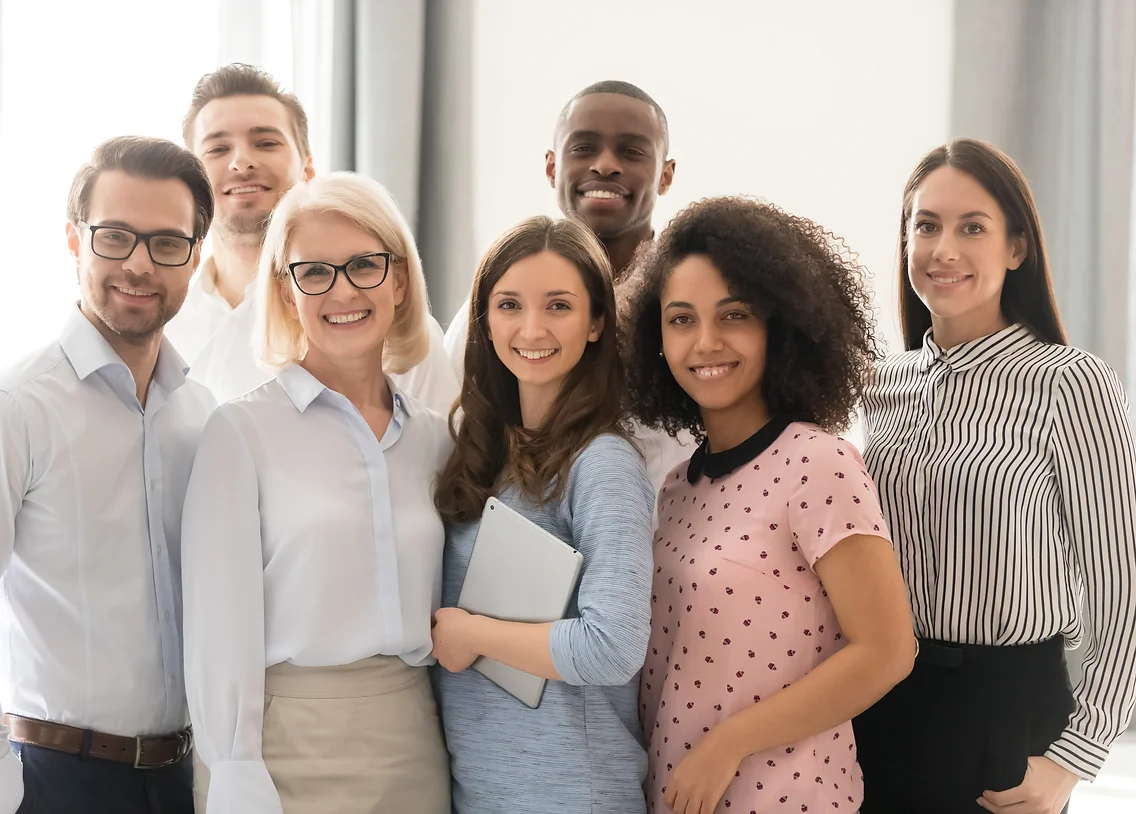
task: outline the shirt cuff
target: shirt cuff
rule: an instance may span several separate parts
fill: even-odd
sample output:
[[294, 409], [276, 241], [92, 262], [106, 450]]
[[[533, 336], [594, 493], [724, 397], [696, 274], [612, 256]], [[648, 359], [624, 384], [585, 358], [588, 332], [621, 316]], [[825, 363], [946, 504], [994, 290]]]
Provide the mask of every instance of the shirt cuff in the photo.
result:
[[1068, 727], [1046, 752], [1045, 757], [1086, 780], [1092, 781], [1101, 771], [1109, 753], [1109, 749], [1082, 735]]
[[16, 814], [21, 804], [23, 797], [22, 764], [15, 754], [10, 751], [8, 742], [6, 738], [0, 738], [0, 814]]
[[221, 761], [209, 767], [209, 785], [207, 803], [207, 814], [283, 814], [282, 803], [264, 761]]
[[572, 652], [571, 637], [573, 626], [580, 623], [577, 618], [556, 620], [551, 627], [549, 637], [550, 656], [557, 673], [565, 683], [571, 686], [582, 686], [587, 683], [575, 665]]

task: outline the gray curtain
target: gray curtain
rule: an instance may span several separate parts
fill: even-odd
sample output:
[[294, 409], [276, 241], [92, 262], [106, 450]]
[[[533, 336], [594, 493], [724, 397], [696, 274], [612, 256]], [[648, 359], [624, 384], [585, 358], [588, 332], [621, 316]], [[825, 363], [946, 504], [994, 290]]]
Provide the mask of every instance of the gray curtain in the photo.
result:
[[956, 0], [952, 135], [976, 137], [993, 142], [1019, 162], [1033, 186], [1048, 244], [1058, 302], [1071, 342], [1104, 358], [1136, 391], [1136, 307], [1136, 212], [1133, 207], [1136, 143], [1136, 2], [1123, 0]]
[[443, 326], [467, 295], [474, 262], [472, 167], [472, 4], [447, 0], [334, 0], [330, 53], [332, 60], [331, 106], [332, 138], [330, 153], [331, 170], [352, 170], [372, 176], [389, 189], [412, 225], [423, 261], [433, 311]]
[[[1048, 245], [1057, 299], [1071, 343], [1104, 358], [1124, 379], [1136, 413], [1136, 207], [1136, 3], [1123, 0], [956, 0], [952, 135], [982, 138], [999, 146], [1020, 164], [1034, 191]], [[1067, 656], [1073, 681], [1078, 679], [1087, 642]]]

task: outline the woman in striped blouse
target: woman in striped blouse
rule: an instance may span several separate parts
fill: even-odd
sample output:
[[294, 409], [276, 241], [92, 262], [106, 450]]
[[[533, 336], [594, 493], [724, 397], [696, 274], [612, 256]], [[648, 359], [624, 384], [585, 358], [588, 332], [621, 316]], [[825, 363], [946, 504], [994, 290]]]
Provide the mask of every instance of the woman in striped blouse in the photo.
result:
[[[855, 723], [866, 787], [863, 812], [1059, 812], [1080, 779], [1092, 779], [1100, 770], [1112, 742], [1128, 723], [1136, 693], [1136, 620], [1132, 587], [1136, 568], [1136, 456], [1124, 392], [1115, 374], [1095, 356], [1068, 346], [1055, 305], [1041, 229], [1027, 182], [1012, 160], [988, 144], [960, 138], [926, 155], [905, 188], [900, 239], [900, 317], [907, 351], [882, 365], [865, 397], [866, 463], [875, 480], [906, 579], [921, 647], [914, 673]], [[1082, 678], [1070, 689], [1063, 650], [1089, 640]]]

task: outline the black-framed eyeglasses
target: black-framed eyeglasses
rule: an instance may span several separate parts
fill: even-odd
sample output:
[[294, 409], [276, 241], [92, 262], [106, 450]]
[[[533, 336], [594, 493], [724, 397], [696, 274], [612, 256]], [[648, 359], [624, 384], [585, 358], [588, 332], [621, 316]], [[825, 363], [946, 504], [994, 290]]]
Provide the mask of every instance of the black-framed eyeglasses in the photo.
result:
[[326, 262], [304, 261], [289, 264], [288, 268], [297, 286], [302, 293], [314, 296], [324, 294], [332, 288], [339, 273], [343, 273], [351, 285], [360, 290], [374, 289], [385, 281], [391, 261], [391, 252], [377, 252], [356, 257], [344, 264], [338, 265]]
[[199, 238], [167, 233], [139, 233], [125, 227], [101, 225], [92, 225], [80, 220], [75, 223], [90, 232], [92, 250], [96, 255], [105, 259], [123, 260], [131, 256], [140, 241], [145, 244], [151, 260], [156, 266], [177, 267], [185, 265], [190, 259], [194, 245], [198, 242]]

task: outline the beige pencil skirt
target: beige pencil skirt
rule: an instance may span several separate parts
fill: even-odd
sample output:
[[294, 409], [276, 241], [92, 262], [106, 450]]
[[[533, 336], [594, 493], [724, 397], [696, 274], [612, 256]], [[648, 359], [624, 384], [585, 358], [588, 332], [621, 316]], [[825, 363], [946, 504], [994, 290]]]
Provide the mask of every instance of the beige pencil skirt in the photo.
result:
[[[297, 667], [286, 663], [267, 668], [262, 754], [287, 814], [450, 814], [450, 781], [448, 757], [426, 668], [412, 668], [399, 658], [376, 656], [347, 665], [331, 667]], [[209, 774], [195, 755], [195, 806], [198, 814], [205, 814]]]

